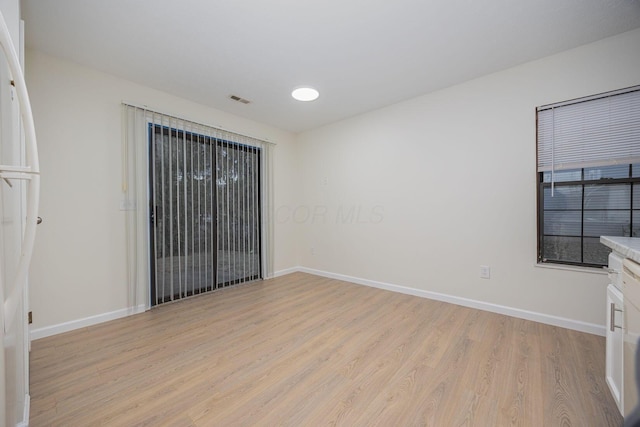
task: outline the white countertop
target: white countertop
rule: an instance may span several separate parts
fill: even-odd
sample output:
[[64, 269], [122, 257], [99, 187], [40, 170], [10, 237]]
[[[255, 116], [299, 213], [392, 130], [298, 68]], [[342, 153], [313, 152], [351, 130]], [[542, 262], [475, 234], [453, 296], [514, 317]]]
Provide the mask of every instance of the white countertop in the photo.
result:
[[634, 261], [640, 263], [640, 238], [634, 237], [605, 236], [604, 236], [600, 236], [600, 242], [609, 247], [614, 251], [622, 255], [626, 258], [632, 259]]

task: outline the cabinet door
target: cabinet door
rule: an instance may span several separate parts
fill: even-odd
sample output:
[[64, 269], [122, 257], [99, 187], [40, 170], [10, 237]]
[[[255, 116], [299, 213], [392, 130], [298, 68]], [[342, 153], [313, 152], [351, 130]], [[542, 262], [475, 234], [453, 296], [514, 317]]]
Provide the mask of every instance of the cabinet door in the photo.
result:
[[625, 259], [623, 273], [624, 313], [624, 320], [625, 332], [623, 337], [624, 343], [624, 376], [623, 399], [626, 416], [636, 409], [640, 401], [636, 381], [637, 377], [636, 366], [636, 355], [638, 347], [638, 340], [640, 336], [640, 264], [634, 262], [629, 259]]
[[609, 285], [607, 289], [607, 324], [606, 347], [606, 380], [615, 401], [621, 414], [624, 414], [623, 401], [623, 332], [622, 324], [623, 320], [622, 309], [623, 307], [622, 294], [614, 285]]

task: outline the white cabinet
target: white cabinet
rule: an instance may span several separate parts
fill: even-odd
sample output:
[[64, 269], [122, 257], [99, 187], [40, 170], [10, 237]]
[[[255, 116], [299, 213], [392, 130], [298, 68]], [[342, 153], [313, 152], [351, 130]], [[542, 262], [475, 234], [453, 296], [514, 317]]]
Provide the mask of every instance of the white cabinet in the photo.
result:
[[622, 414], [632, 411], [638, 403], [634, 373], [636, 348], [640, 332], [640, 237], [601, 236], [600, 242], [614, 251], [609, 256], [609, 273], [610, 283], [607, 292], [606, 380], [613, 396]]
[[640, 264], [625, 258], [623, 266], [624, 323], [625, 328], [624, 337], [624, 386], [623, 397], [625, 412], [622, 412], [627, 416], [636, 410], [639, 400], [638, 391], [636, 381], [637, 376], [636, 369], [636, 356], [640, 334]]
[[614, 284], [610, 284], [607, 289], [607, 324], [606, 347], [606, 380], [616, 403], [621, 414], [624, 414], [623, 391], [623, 346], [624, 342], [623, 321], [623, 297], [622, 293]]

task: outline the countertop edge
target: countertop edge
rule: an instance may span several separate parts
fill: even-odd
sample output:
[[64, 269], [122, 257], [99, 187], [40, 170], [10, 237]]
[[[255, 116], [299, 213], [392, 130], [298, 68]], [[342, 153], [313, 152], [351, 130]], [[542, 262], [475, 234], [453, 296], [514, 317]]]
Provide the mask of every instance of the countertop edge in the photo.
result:
[[636, 262], [640, 263], [640, 238], [631, 237], [609, 236], [600, 236], [600, 242], [626, 258], [628, 258]]

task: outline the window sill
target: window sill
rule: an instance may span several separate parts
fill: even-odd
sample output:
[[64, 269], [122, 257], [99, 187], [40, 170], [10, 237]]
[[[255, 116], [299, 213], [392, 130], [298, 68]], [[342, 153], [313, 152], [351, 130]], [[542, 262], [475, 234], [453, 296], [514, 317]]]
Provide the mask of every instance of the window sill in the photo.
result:
[[540, 268], [560, 270], [594, 274], [605, 275], [608, 273], [604, 268], [590, 267], [585, 267], [565, 265], [549, 263], [537, 263], [533, 266]]

